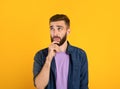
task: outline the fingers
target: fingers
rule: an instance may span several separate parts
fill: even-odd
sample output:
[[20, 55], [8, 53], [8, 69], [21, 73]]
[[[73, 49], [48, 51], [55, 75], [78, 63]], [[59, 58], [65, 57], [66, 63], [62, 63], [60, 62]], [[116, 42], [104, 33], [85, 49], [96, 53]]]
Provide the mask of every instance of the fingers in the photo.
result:
[[59, 44], [59, 42], [54, 41], [53, 43], [53, 47], [56, 52], [59, 52], [60, 51], [60, 47], [56, 44]]
[[60, 50], [59, 46], [56, 44], [54, 44], [54, 48], [55, 52], [59, 52]]
[[55, 41], [53, 41], [52, 44], [59, 44], [59, 42]]
[[55, 41], [51, 43], [48, 49], [48, 59], [49, 57], [51, 61], [54, 56], [55, 56], [56, 52], [59, 52], [60, 51], [60, 47], [56, 44], [59, 43]]
[[60, 50], [59, 46], [57, 44], [59, 43], [55, 41], [51, 43], [49, 47], [49, 50], [52, 51], [59, 52]]

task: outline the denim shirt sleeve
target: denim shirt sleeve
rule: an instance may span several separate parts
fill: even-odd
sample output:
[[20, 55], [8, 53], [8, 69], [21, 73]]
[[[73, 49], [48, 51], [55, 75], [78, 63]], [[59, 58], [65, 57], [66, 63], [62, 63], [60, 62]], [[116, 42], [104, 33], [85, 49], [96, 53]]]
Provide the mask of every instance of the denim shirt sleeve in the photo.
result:
[[[36, 86], [35, 83], [35, 79], [40, 72], [41, 71], [46, 59], [46, 57], [48, 54], [48, 48], [44, 48], [46, 49], [40, 50], [39, 53], [38, 51], [34, 57], [33, 71], [33, 72], [34, 77], [33, 75], [34, 79], [33, 77], [34, 82], [34, 86]], [[55, 89], [55, 80], [54, 82], [55, 78], [53, 73], [55, 69], [55, 61], [53, 60], [51, 64], [50, 77], [48, 85], [44, 88], [47, 89]], [[53, 68], [53, 72], [52, 70]], [[42, 82], [42, 81], [41, 80], [41, 82]]]
[[38, 75], [42, 68], [44, 63], [45, 57], [43, 55], [42, 51], [39, 51], [39, 53], [38, 51], [34, 57], [33, 70], [33, 74], [34, 86], [35, 84], [35, 79], [37, 75]]
[[85, 52], [83, 50], [82, 55], [82, 59], [81, 72], [80, 77], [81, 75], [80, 85], [80, 89], [88, 89], [88, 62], [87, 57]]

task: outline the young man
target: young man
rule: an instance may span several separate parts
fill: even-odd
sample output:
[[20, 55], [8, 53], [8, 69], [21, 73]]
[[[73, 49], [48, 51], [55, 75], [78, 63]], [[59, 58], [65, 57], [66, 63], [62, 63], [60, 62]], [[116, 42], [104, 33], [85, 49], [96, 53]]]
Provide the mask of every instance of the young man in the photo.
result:
[[34, 60], [33, 72], [34, 76], [34, 83], [37, 88], [38, 89], [88, 89], [88, 65], [87, 58], [85, 52], [81, 49], [71, 45], [69, 43], [67, 40], [67, 36], [70, 32], [70, 21], [68, 17], [66, 15], [62, 14], [57, 14], [51, 17], [49, 22], [50, 28], [51, 43], [48, 48], [43, 49], [36, 53]]

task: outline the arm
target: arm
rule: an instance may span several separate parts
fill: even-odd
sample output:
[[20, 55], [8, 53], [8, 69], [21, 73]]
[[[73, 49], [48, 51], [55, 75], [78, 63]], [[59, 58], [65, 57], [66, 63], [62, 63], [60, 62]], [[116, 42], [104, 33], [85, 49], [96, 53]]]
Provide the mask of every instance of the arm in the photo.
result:
[[[35, 80], [35, 84], [37, 88], [38, 89], [44, 89], [48, 83], [49, 79], [49, 75], [50, 71], [51, 59], [53, 58], [47, 57], [46, 56], [46, 60], [44, 65], [40, 73], [36, 76]], [[41, 83], [41, 81], [42, 81], [42, 82]]]
[[[38, 62], [38, 58], [40, 60], [42, 57], [41, 56], [43, 55], [39, 55], [39, 57], [37, 57], [38, 55], [35, 57], [34, 70], [34, 72], [35, 77], [34, 81], [35, 85], [37, 88], [38, 89], [44, 89], [47, 85], [49, 81], [50, 70], [51, 62], [53, 58], [55, 55], [55, 53], [59, 51], [59, 47], [55, 44], [54, 45], [54, 41], [49, 47], [48, 51], [48, 55], [47, 56], [44, 64], [42, 67], [42, 63], [39, 61]], [[35, 73], [36, 72], [37, 70], [37, 73]]]

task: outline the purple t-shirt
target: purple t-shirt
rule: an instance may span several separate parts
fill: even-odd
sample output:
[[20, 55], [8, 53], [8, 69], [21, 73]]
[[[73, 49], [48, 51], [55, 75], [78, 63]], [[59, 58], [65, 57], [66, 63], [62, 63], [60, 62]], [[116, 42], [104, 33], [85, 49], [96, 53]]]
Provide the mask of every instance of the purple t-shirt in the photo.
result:
[[64, 52], [58, 52], [58, 54], [57, 52], [55, 56], [56, 70], [56, 76], [57, 74], [56, 79], [56, 89], [67, 89], [68, 73], [69, 65], [69, 55], [68, 55]]

